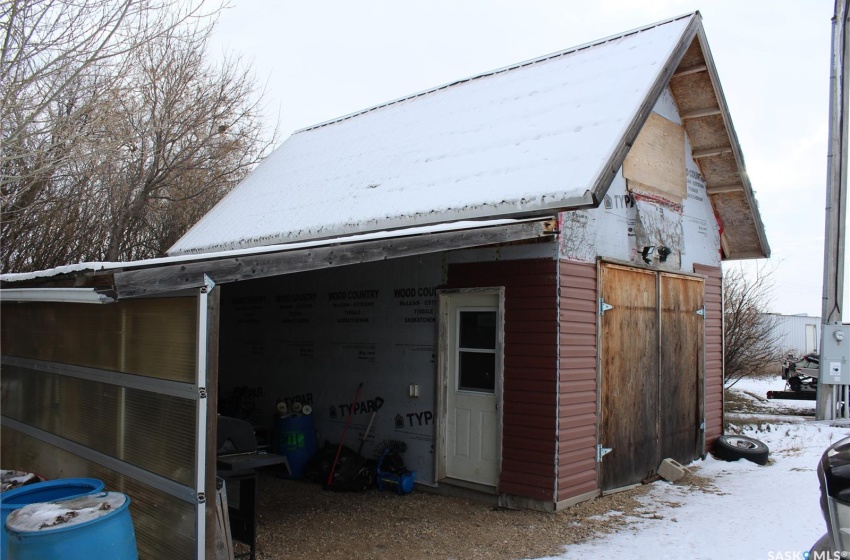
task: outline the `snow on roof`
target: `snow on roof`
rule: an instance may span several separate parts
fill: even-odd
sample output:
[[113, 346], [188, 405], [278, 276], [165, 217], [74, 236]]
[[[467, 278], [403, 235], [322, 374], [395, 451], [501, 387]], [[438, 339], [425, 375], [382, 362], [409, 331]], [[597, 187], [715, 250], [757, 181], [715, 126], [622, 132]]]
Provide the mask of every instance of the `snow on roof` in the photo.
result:
[[168, 251], [173, 255], [218, 251], [462, 220], [529, 215], [594, 204], [592, 189], [608, 171], [609, 162], [696, 13], [449, 84], [294, 133]]
[[[192, 254], [146, 259], [128, 262], [84, 262], [29, 272], [0, 274], [0, 282], [15, 283], [67, 275], [79, 275], [103, 272], [116, 272], [219, 259], [241, 257], [327, 246], [422, 235], [456, 231], [464, 231], [479, 228], [521, 223], [523, 220], [505, 219], [479, 221], [463, 221], [387, 231], [378, 231], [336, 238], [268, 245], [260, 248], [249, 248], [226, 250], [200, 254]], [[0, 301], [3, 296], [0, 289]]]

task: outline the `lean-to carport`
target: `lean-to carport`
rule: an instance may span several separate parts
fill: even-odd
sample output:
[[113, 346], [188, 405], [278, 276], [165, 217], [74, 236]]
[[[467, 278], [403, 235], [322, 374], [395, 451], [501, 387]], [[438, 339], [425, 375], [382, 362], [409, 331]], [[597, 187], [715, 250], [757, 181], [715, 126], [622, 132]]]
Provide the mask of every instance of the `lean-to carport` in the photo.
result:
[[215, 539], [214, 509], [206, 504], [214, 494], [215, 449], [206, 440], [215, 439], [219, 295], [218, 284], [443, 251], [554, 236], [553, 220], [481, 222], [360, 236], [345, 243], [337, 240], [197, 257], [166, 258], [148, 262], [86, 265], [34, 274], [6, 275], [2, 292], [2, 447], [4, 467], [33, 470], [52, 478], [63, 476], [93, 476], [104, 480], [109, 488], [129, 494], [133, 503], [132, 512], [142, 557], [205, 557]]

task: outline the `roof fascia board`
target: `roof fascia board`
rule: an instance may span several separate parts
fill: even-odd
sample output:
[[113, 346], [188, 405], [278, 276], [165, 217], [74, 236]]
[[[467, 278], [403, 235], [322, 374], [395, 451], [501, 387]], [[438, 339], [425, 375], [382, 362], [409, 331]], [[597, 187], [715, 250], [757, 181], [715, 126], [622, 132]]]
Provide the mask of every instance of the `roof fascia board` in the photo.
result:
[[[594, 197], [592, 191], [588, 190], [581, 195], [550, 202], [544, 202], [533, 208], [518, 212], [493, 215], [488, 211], [489, 206], [480, 206], [467, 211], [455, 212], [447, 222], [465, 222], [497, 220], [513, 220], [548, 219], [554, 214], [560, 212], [595, 208], [600, 204]], [[377, 231], [398, 232], [415, 228], [424, 228], [441, 225], [447, 221], [423, 222], [417, 222], [417, 215], [397, 218], [398, 227], [382, 227], [374, 229], [361, 225], [356, 231], [344, 232], [330, 230], [330, 235], [323, 237], [309, 238], [303, 242], [337, 242], [345, 237], [372, 234]], [[244, 242], [239, 249], [261, 249], [270, 244], [278, 244], [282, 245], [294, 242], [281, 236], [276, 236]], [[186, 251], [173, 251], [169, 250], [169, 255], [174, 257], [203, 255], [203, 253], [194, 253]], [[238, 250], [225, 244], [225, 250]]]
[[601, 203], [623, 163], [627, 155], [665, 88], [670, 81], [694, 38], [702, 32], [701, 16], [698, 11], [691, 14], [691, 21], [683, 33], [677, 45], [663, 67], [618, 144], [606, 163], [591, 189], [595, 207]]
[[724, 95], [715, 64], [702, 25], [697, 34], [717, 101], [720, 112], [728, 133], [733, 155], [735, 159], [743, 186], [743, 191], [749, 206], [761, 249], [761, 254], [750, 252], [727, 256], [729, 260], [751, 258], [768, 258], [771, 253], [765, 230], [754, 194], [746, 169], [742, 151], [736, 132], [732, 123], [731, 115]]
[[101, 304], [114, 302], [115, 298], [111, 295], [98, 291], [93, 288], [63, 288], [59, 287], [49, 288], [28, 288], [0, 289], [0, 301], [5, 302], [48, 302], [71, 303]]
[[189, 288], [197, 288], [205, 285], [205, 276], [220, 284], [369, 262], [539, 238], [550, 237], [556, 235], [556, 220], [551, 219], [531, 221], [475, 229], [444, 232], [407, 237], [378, 239], [342, 245], [337, 244], [294, 250], [188, 263], [115, 273], [115, 290], [119, 299], [162, 295]]

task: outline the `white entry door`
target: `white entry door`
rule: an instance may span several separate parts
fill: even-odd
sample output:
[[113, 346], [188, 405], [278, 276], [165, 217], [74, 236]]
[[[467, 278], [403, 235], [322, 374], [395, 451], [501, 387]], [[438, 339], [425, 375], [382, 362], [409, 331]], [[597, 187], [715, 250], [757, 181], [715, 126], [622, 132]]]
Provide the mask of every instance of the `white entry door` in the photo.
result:
[[446, 383], [446, 436], [445, 453], [446, 477], [494, 487], [498, 484], [500, 452], [500, 426], [499, 399], [502, 377], [502, 319], [499, 312], [499, 294], [459, 293], [450, 295], [445, 319], [448, 324], [446, 343], [447, 362]]

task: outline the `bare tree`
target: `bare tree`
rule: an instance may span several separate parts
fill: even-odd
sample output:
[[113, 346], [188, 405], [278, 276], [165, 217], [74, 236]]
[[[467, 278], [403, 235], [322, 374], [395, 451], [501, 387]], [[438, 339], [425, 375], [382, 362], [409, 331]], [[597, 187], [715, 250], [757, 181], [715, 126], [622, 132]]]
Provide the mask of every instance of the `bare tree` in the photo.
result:
[[[123, 64], [126, 55], [148, 42], [169, 34], [185, 24], [214, 17], [223, 7], [219, 4], [205, 11], [204, 0], [7, 0], [0, 5], [0, 111], [4, 118], [2, 122], [4, 141], [14, 143], [24, 136], [53, 126], [48, 109], [67, 88], [97, 66]], [[3, 157], [26, 154], [7, 154]]]
[[748, 275], [741, 266], [730, 268], [724, 271], [723, 287], [724, 293], [724, 354], [725, 386], [730, 387], [743, 378], [778, 369], [780, 335], [774, 317], [768, 313], [773, 288], [772, 277], [774, 270], [765, 265], [759, 265]]
[[[166, 0], [155, 5], [152, 0], [101, 1], [95, 0], [14, 1], [22, 5], [46, 4], [49, 10], [87, 10], [69, 23], [81, 26], [73, 44], [95, 45], [87, 55], [74, 55], [56, 70], [42, 64], [28, 74], [18, 68], [20, 93], [34, 92], [32, 102], [20, 103], [4, 93], [2, 109], [2, 211], [0, 227], [0, 266], [3, 271], [42, 269], [78, 261], [129, 260], [159, 256], [257, 163], [267, 152], [276, 136], [264, 128], [259, 93], [249, 71], [235, 58], [214, 66], [207, 61], [206, 48], [214, 19], [198, 16], [199, 7]], [[101, 33], [86, 27], [106, 9], [114, 34], [84, 43], [82, 36]], [[118, 3], [134, 15], [144, 8], [153, 10], [145, 21], [135, 21], [129, 28], [123, 27], [129, 15], [110, 11]], [[136, 39], [125, 37], [129, 29], [148, 34]], [[118, 34], [128, 41], [112, 45], [109, 41]], [[158, 16], [160, 8], [173, 11], [167, 18]], [[50, 93], [46, 99], [37, 94], [40, 88]], [[67, 37], [61, 45], [72, 44]]]

